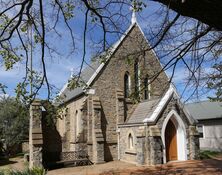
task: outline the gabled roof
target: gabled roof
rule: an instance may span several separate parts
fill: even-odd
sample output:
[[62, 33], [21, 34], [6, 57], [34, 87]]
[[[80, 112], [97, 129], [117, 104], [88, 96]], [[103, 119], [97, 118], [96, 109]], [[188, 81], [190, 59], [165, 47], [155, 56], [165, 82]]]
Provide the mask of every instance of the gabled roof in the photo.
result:
[[[103, 68], [106, 63], [112, 56], [115, 52], [117, 48], [121, 45], [122, 42], [128, 34], [133, 28], [133, 27], [138, 26], [142, 33], [144, 35], [136, 20], [134, 21], [133, 21], [129, 27], [119, 40], [108, 50], [106, 55], [105, 58], [106, 62], [104, 62], [100, 63], [100, 61], [96, 59], [90, 65], [84, 69], [80, 75], [80, 78], [85, 82], [86, 82], [87, 88], [88, 86], [89, 87], [100, 72]], [[67, 82], [59, 93], [59, 96], [62, 97], [62, 101], [65, 102], [66, 102], [84, 93], [84, 88], [86, 88], [86, 87], [80, 88], [81, 87], [70, 90], [68, 87], [68, 84]]]
[[175, 96], [177, 100], [177, 103], [179, 106], [183, 111], [190, 123], [193, 124], [197, 122], [187, 110], [182, 103], [181, 104], [180, 98], [176, 90], [176, 89], [172, 83], [171, 83], [169, 87], [169, 88], [165, 94], [158, 103], [151, 116], [147, 116], [143, 121], [145, 123], [152, 123], [156, 122], [156, 121], [161, 113], [165, 108], [169, 102], [172, 97]]
[[[74, 89], [70, 90], [68, 87], [68, 81], [60, 92], [59, 95], [61, 97], [63, 102], [66, 102], [84, 93], [83, 87], [78, 87]], [[94, 60], [96, 61], [91, 62], [91, 64], [87, 67], [83, 69], [81, 75], [80, 74], [80, 79], [85, 82], [88, 82], [94, 73], [98, 68], [100, 65], [100, 64], [99, 60]]]
[[197, 122], [190, 114], [189, 111], [187, 111], [183, 104], [180, 102], [178, 93], [177, 93], [175, 88], [173, 84], [171, 83], [168, 90], [166, 92], [161, 98], [157, 99], [155, 99], [143, 102], [138, 104], [136, 108], [132, 114], [127, 122], [120, 125], [122, 126], [130, 124], [144, 123], [151, 124], [155, 123], [160, 115], [172, 98], [173, 97], [175, 97], [177, 100], [178, 98], [177, 103], [179, 106], [181, 108], [191, 124], [193, 124]]
[[185, 105], [185, 106], [190, 113], [193, 117], [194, 118], [198, 120], [202, 120], [213, 119], [222, 118], [222, 102], [217, 102], [205, 101], [201, 101], [203, 102], [190, 103]]
[[168, 103], [169, 102], [171, 98], [174, 94], [177, 95], [177, 94], [173, 86], [171, 84], [169, 88], [167, 91], [164, 96], [163, 96], [159, 102], [156, 106], [154, 110], [150, 116], [146, 116], [146, 118], [142, 121], [145, 123], [150, 123], [148, 122], [152, 123], [156, 121], [158, 117], [165, 108]]
[[151, 116], [153, 112], [153, 111], [160, 100], [161, 99], [152, 99], [154, 100], [150, 100], [139, 103], [138, 105], [127, 122], [126, 122], [127, 124], [134, 123], [143, 123], [144, 119]]
[[[147, 43], [149, 47], [151, 47], [136, 19], [135, 14], [134, 12], [133, 14], [131, 24], [129, 27], [122, 36], [107, 52], [108, 53], [103, 53], [105, 56], [105, 62], [100, 63], [100, 61], [96, 59], [87, 67], [83, 70], [80, 76], [81, 79], [86, 83], [86, 87], [78, 88], [70, 90], [68, 87], [68, 83], [67, 82], [59, 93], [59, 96], [62, 97], [63, 102], [66, 102], [84, 93], [84, 89], [87, 89], [92, 83], [103, 68], [108, 60], [110, 59], [122, 42], [133, 28], [136, 26], [138, 27], [143, 36]], [[161, 66], [162, 68], [162, 66], [154, 50], [152, 48], [151, 50], [157, 59]]]

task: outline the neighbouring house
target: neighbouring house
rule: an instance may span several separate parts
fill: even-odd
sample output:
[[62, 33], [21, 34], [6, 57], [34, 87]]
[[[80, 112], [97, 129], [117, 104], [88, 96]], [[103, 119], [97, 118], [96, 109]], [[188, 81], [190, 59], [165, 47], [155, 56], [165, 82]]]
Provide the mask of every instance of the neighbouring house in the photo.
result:
[[[86, 151], [92, 163], [102, 163], [106, 161], [119, 160], [125, 161], [141, 165], [151, 165], [160, 164], [175, 160], [189, 160], [194, 159], [198, 156], [199, 144], [198, 132], [196, 130], [196, 121], [191, 117], [182, 104], [174, 86], [169, 81], [169, 79], [164, 71], [161, 72], [162, 67], [154, 50], [150, 50], [150, 46], [134, 16], [131, 25], [119, 40], [111, 48], [105, 56], [105, 63], [97, 59], [82, 71], [80, 78], [87, 84], [83, 87], [80, 87], [70, 90], [67, 83], [58, 95], [64, 101], [59, 105], [66, 110], [57, 122], [57, 130], [61, 137], [62, 147], [62, 151]], [[158, 77], [154, 76], [159, 73]]]
[[190, 103], [186, 105], [186, 107], [190, 114], [197, 120], [198, 120], [197, 128], [199, 133], [200, 133], [200, 140], [199, 138], [200, 144], [200, 149], [205, 150], [207, 150], [222, 151], [222, 102], [221, 102], [201, 101], [203, 102]]

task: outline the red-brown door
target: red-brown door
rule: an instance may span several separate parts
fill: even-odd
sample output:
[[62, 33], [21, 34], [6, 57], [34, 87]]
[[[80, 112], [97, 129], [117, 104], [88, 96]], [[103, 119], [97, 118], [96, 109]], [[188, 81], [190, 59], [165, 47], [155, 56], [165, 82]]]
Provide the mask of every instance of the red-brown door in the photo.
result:
[[169, 161], [177, 160], [177, 139], [176, 128], [172, 121], [170, 119], [166, 127], [165, 133], [165, 137], [166, 153], [166, 160]]

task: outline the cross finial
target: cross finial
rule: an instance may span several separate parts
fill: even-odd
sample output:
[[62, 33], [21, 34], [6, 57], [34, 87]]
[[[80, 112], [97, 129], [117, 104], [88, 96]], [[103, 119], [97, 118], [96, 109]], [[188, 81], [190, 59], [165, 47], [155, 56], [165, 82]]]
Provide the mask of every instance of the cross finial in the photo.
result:
[[72, 78], [74, 74], [74, 68], [71, 68], [70, 70], [71, 74], [70, 77]]
[[132, 24], [136, 22], [137, 21], [136, 18], [136, 4], [135, 0], [133, 0], [132, 3], [131, 9], [132, 11], [132, 15], [131, 22]]

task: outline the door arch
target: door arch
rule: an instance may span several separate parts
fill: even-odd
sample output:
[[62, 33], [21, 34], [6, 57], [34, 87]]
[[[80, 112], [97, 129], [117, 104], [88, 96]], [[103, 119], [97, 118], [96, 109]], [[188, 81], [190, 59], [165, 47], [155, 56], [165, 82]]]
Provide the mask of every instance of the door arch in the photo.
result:
[[187, 160], [187, 148], [186, 133], [186, 129], [185, 125], [183, 121], [179, 115], [175, 110], [171, 110], [165, 119], [162, 126], [161, 135], [162, 140], [163, 144], [163, 162], [165, 163], [168, 161], [167, 158], [165, 133], [167, 128], [167, 123], [168, 125], [169, 121], [173, 123], [174, 128], [175, 126], [176, 134], [176, 141], [177, 149], [176, 147], [177, 153], [177, 160]]
[[166, 157], [166, 161], [171, 161], [178, 160], [177, 151], [177, 135], [176, 128], [174, 124], [171, 120], [169, 120], [166, 127], [165, 134], [165, 141]]

